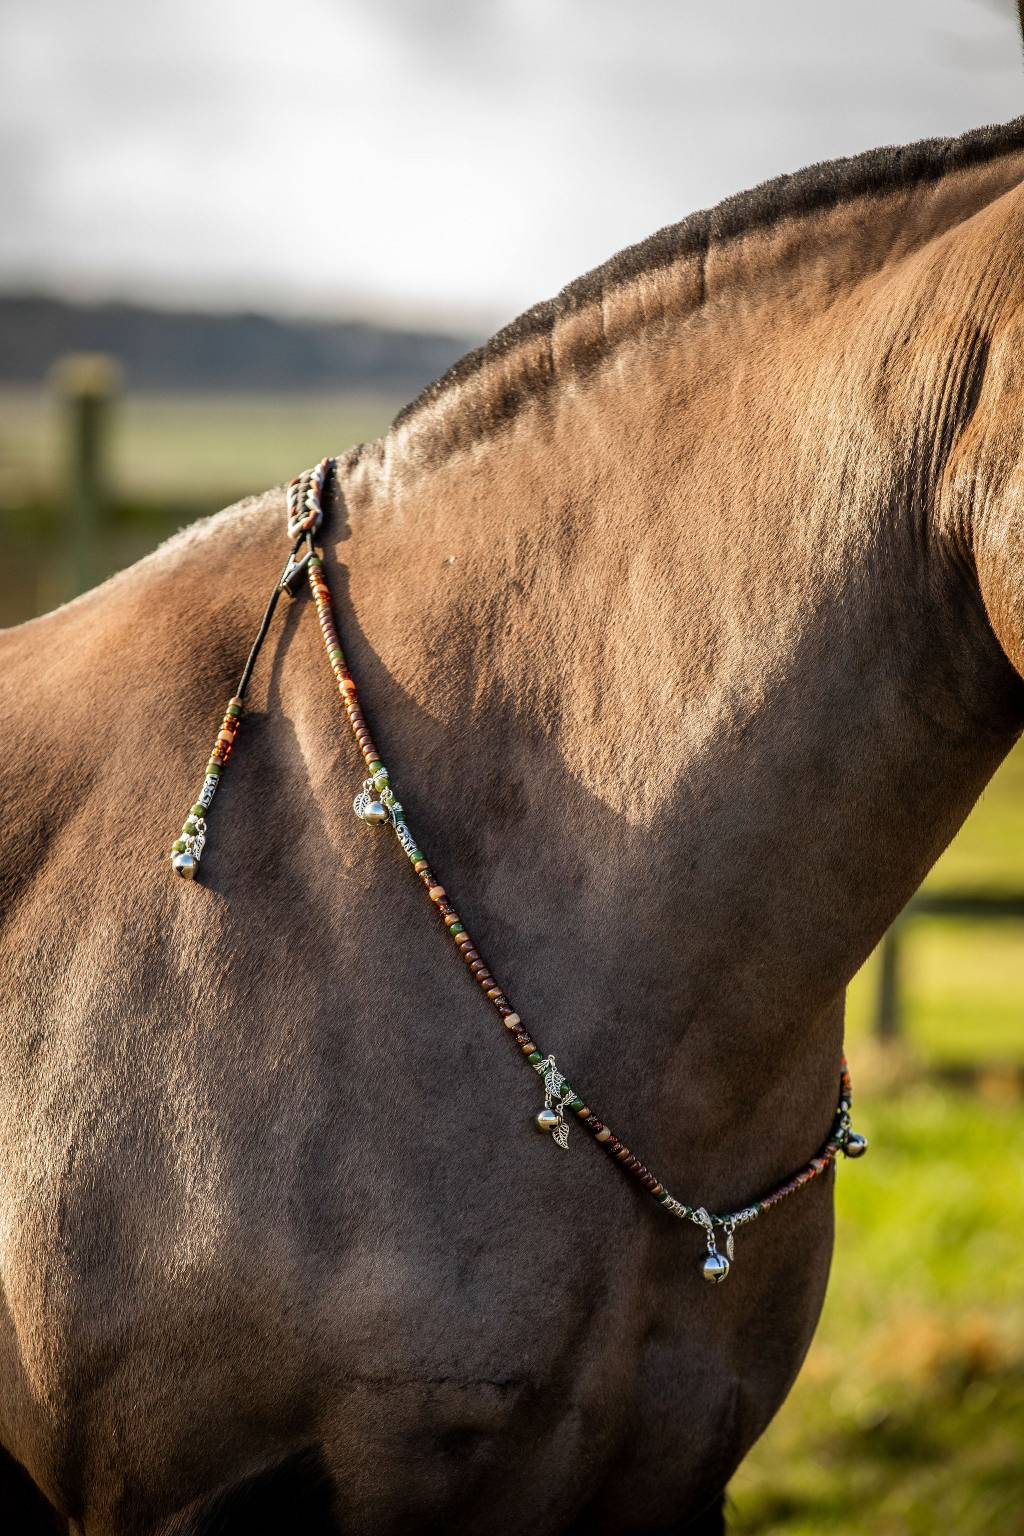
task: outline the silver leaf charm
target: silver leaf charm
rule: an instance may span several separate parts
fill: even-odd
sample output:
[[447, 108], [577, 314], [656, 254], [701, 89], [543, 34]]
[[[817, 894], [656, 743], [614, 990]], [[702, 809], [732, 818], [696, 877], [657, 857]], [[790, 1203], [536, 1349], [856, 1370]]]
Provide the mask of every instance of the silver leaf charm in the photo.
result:
[[206, 839], [206, 823], [204, 818], [196, 818], [195, 829], [193, 833], [184, 835], [185, 850], [198, 863], [202, 854]]
[[565, 1108], [573, 1099], [573, 1091], [565, 1088], [566, 1078], [558, 1069], [554, 1057], [550, 1055], [535, 1067], [544, 1084], [545, 1106], [536, 1119], [538, 1126], [551, 1134], [552, 1138], [561, 1150], [568, 1150], [569, 1125], [565, 1117]]

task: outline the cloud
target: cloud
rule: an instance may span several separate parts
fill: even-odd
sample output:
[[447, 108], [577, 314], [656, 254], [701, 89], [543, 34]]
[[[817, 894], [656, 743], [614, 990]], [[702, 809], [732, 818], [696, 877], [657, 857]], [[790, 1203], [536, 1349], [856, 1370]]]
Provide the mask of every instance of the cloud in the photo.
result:
[[508, 316], [652, 229], [773, 174], [880, 143], [954, 132], [1024, 111], [1024, 82], [1014, 5], [987, 0], [775, 0], [734, 0], [727, 8], [684, 5], [673, 0], [324, 0], [150, 1], [146, 3], [6, 0], [0, 68], [0, 167], [8, 213], [0, 238], [0, 279], [115, 293], [314, 308]]

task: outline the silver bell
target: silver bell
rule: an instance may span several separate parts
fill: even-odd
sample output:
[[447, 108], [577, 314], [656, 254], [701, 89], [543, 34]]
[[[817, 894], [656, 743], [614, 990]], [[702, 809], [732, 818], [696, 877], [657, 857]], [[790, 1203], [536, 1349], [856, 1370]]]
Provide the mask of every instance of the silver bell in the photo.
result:
[[726, 1256], [716, 1251], [709, 1251], [703, 1262], [702, 1270], [703, 1278], [709, 1283], [718, 1284], [725, 1280], [730, 1270], [730, 1262]]
[[369, 824], [380, 825], [388, 820], [388, 813], [384, 806], [379, 800], [371, 799], [362, 807], [360, 814], [362, 819]]
[[198, 869], [198, 862], [190, 853], [182, 851], [172, 855], [172, 867], [181, 878], [189, 880], [194, 879]]
[[842, 1149], [846, 1157], [855, 1159], [864, 1155], [868, 1148], [868, 1140], [862, 1135], [851, 1132], [847, 1137], [843, 1145]]
[[553, 1132], [561, 1121], [561, 1117], [553, 1108], [545, 1107], [538, 1112], [535, 1117], [535, 1122], [537, 1129], [543, 1132]]

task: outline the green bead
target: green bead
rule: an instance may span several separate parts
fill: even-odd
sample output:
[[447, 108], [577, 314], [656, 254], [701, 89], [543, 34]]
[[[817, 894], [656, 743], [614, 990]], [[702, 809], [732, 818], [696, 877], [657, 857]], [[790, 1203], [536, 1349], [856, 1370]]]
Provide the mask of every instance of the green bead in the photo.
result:
[[208, 809], [198, 802], [192, 806], [190, 816], [196, 818], [204, 817]]
[[204, 776], [219, 778], [221, 771], [221, 765], [211, 760], [206, 767], [206, 775]]
[[186, 820], [183, 827], [183, 833], [189, 835], [194, 834], [197, 830], [197, 826], [195, 818], [189, 816]]
[[452, 924], [449, 931], [452, 935], [456, 935], [465, 931], [464, 925], [460, 922]]
[[408, 854], [411, 862], [415, 862], [424, 858], [424, 856], [420, 850], [416, 849], [411, 849]]
[[317, 556], [312, 556], [308, 563], [308, 568], [319, 570], [323, 569], [323, 562], [321, 558]]
[[368, 768], [371, 775], [380, 770], [383, 766], [380, 760], [373, 760], [368, 764]]
[[232, 704], [227, 707], [227, 714], [238, 718], [242, 715], [242, 710], [240, 706]]
[[178, 853], [186, 850], [186, 845], [184, 839], [178, 838], [172, 845], [172, 853]]
[[569, 1107], [575, 1112], [577, 1112], [584, 1107], [584, 1100], [576, 1095], [571, 1101]]
[[527, 1058], [528, 1062], [535, 1066], [541, 1063], [543, 1059], [540, 1053], [535, 1051], [529, 1054]]

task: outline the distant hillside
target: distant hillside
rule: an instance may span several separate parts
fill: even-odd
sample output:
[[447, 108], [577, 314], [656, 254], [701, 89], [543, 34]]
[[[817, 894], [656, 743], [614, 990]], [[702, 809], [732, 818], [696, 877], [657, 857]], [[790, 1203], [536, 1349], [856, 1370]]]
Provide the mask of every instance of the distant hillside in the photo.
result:
[[41, 383], [50, 367], [63, 354], [73, 351], [101, 351], [115, 355], [123, 368], [126, 386], [136, 390], [237, 390], [354, 389], [378, 391], [404, 400], [413, 396], [480, 339], [394, 329], [356, 322], [283, 320], [252, 313], [228, 314], [162, 310], [127, 304], [80, 305], [45, 296], [0, 295], [0, 383]]

